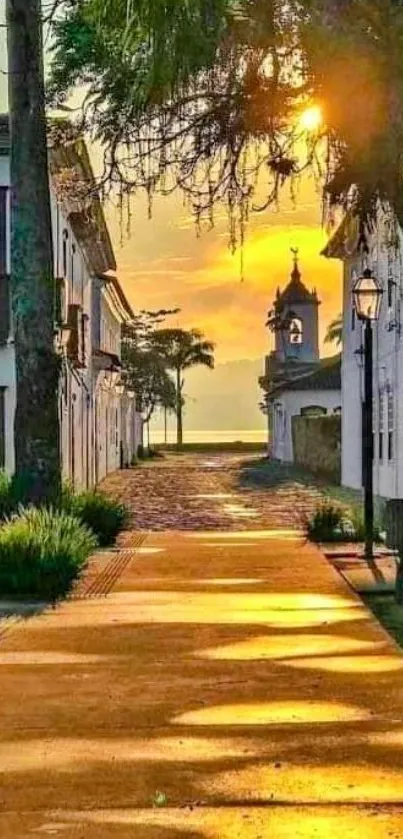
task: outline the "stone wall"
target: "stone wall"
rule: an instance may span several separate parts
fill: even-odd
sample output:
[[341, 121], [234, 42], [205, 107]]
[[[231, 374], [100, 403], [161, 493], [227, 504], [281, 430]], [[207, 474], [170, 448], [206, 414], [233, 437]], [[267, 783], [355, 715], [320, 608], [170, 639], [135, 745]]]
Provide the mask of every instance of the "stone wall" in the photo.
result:
[[306, 416], [296, 416], [292, 418], [292, 431], [294, 460], [295, 464], [315, 474], [330, 480], [335, 483], [340, 484], [341, 478], [341, 416], [337, 415], [312, 417]]

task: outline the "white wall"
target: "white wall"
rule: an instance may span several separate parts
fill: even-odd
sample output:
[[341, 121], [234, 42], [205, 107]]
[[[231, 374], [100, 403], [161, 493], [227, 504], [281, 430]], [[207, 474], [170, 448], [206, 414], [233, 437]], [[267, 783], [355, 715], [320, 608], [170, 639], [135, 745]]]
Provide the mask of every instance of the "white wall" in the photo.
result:
[[[77, 490], [93, 486], [97, 478], [101, 480], [106, 474], [119, 468], [122, 427], [122, 398], [105, 386], [104, 375], [94, 375], [92, 353], [94, 333], [99, 334], [99, 324], [94, 323], [93, 288], [97, 280], [92, 276], [91, 267], [86, 260], [85, 252], [80, 246], [69, 223], [52, 195], [51, 203], [55, 277], [65, 279], [65, 312], [69, 304], [79, 304], [86, 319], [86, 367], [74, 368], [64, 359], [60, 386], [59, 405], [62, 471], [64, 479], [72, 483]], [[16, 393], [14, 351], [12, 346], [0, 347], [0, 387], [5, 387], [5, 423], [6, 429], [5, 450], [6, 468], [11, 474], [14, 470], [14, 420]], [[108, 292], [103, 290], [101, 308], [103, 331], [102, 349], [120, 356], [120, 342], [122, 317], [108, 301]], [[0, 157], [0, 185], [9, 185], [9, 166], [7, 157]], [[134, 443], [130, 437], [130, 461], [133, 453], [131, 449]], [[135, 420], [133, 407], [132, 425], [134, 429]]]
[[284, 462], [293, 462], [292, 425], [292, 417], [300, 415], [303, 409], [313, 406], [325, 409], [328, 414], [333, 414], [341, 405], [341, 394], [339, 390], [324, 390], [298, 391], [294, 390], [282, 393], [271, 408], [273, 418], [271, 423], [273, 436], [271, 450], [271, 457]]
[[[402, 320], [403, 278], [402, 263], [402, 236], [399, 232], [400, 248], [388, 248], [385, 230], [385, 216], [380, 216], [377, 230], [369, 237], [369, 249], [368, 262], [383, 289], [383, 299], [379, 322], [373, 326], [374, 359], [373, 389], [374, 393], [374, 492], [384, 498], [403, 498], [403, 343]], [[352, 290], [356, 277], [362, 272], [363, 264], [360, 257], [352, 257], [344, 262], [344, 336], [342, 362], [342, 484], [359, 489], [362, 484], [362, 425], [363, 369], [355, 352], [363, 345], [363, 326], [353, 315]], [[391, 434], [392, 450], [388, 451], [388, 438]], [[380, 434], [384, 439], [381, 451]], [[393, 281], [388, 288], [389, 277]]]
[[362, 486], [362, 438], [361, 415], [363, 376], [360, 368], [361, 356], [356, 354], [363, 342], [362, 326], [355, 317], [353, 321], [352, 308], [350, 304], [352, 297], [352, 288], [360, 270], [360, 266], [355, 259], [349, 261], [345, 266], [343, 274], [343, 298], [344, 302], [343, 317], [342, 387], [342, 483], [346, 486], [357, 489]]
[[14, 473], [15, 464], [14, 441], [14, 425], [15, 403], [16, 392], [15, 371], [15, 356], [13, 346], [0, 347], [0, 386], [5, 388], [5, 393], [4, 397], [5, 403], [5, 469], [10, 474]]

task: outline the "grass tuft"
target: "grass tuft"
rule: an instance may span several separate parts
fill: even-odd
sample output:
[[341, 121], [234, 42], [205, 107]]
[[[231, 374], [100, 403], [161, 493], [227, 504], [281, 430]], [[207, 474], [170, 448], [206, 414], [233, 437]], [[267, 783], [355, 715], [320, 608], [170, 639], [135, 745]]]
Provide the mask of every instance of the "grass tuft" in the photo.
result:
[[98, 490], [93, 490], [74, 494], [68, 486], [63, 489], [62, 506], [63, 510], [77, 518], [95, 534], [100, 546], [105, 547], [113, 545], [119, 533], [125, 526], [128, 520], [128, 510], [123, 504], [111, 498]]
[[74, 581], [80, 574], [90, 553], [97, 547], [97, 540], [93, 533], [75, 517], [63, 511], [30, 507], [25, 509], [21, 508], [18, 514], [7, 520], [0, 529], [0, 596], [38, 599], [54, 601], [68, 593]]
[[[330, 543], [363, 542], [365, 538], [365, 529], [363, 512], [355, 507], [349, 508], [327, 499], [318, 505], [311, 517], [307, 519], [305, 523], [306, 533], [309, 539], [315, 542]], [[384, 536], [379, 525], [375, 524], [374, 529], [374, 542], [384, 542]]]

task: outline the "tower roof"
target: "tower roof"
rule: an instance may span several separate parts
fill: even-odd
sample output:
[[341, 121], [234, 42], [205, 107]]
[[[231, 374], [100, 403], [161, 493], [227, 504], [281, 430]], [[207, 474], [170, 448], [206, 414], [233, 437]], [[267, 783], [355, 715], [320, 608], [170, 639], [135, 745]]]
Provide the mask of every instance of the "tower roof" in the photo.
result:
[[282, 292], [277, 294], [277, 298], [276, 303], [286, 304], [307, 303], [319, 303], [316, 290], [310, 292], [302, 281], [301, 274], [299, 267], [298, 253], [298, 249], [292, 249], [294, 263], [290, 281]]

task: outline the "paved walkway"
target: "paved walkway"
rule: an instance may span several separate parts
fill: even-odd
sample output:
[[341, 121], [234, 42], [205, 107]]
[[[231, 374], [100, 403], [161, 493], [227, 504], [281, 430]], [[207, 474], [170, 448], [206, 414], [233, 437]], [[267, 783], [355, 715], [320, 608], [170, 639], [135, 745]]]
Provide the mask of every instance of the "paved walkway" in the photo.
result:
[[[403, 657], [317, 549], [291, 533], [280, 538], [269, 532], [221, 532], [153, 533], [131, 551], [101, 559], [112, 566], [113, 590], [102, 598], [94, 567], [78, 598], [10, 629], [1, 640], [0, 839], [59, 836], [63, 839], [363, 839], [403, 836]], [[108, 580], [107, 567], [98, 570]]]
[[159, 531], [175, 528], [183, 531], [196, 530], [232, 529], [251, 530], [286, 527], [299, 528], [318, 500], [320, 494], [317, 487], [288, 473], [284, 467], [271, 466], [268, 471], [259, 469], [259, 459], [237, 455], [196, 455], [169, 456], [138, 468], [110, 476], [103, 484], [104, 489], [125, 502], [131, 510], [133, 529]]

